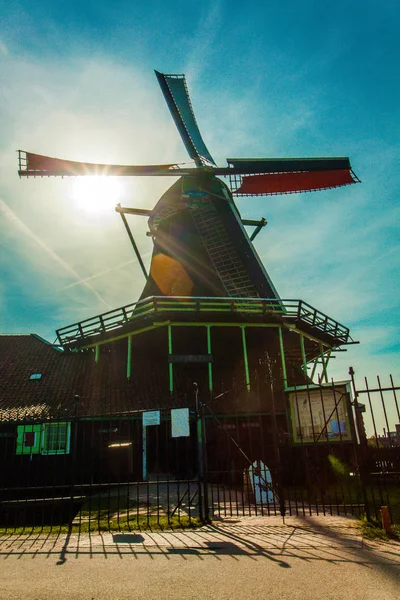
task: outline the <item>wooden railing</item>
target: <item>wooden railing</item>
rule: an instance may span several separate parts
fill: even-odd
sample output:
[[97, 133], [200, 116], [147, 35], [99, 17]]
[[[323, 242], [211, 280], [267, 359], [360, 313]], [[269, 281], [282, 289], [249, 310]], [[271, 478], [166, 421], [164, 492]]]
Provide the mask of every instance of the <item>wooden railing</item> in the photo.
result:
[[60, 344], [68, 346], [81, 345], [84, 339], [116, 330], [126, 324], [143, 321], [152, 316], [169, 313], [192, 313], [194, 317], [214, 313], [221, 315], [233, 314], [254, 315], [261, 316], [273, 313], [281, 316], [284, 320], [300, 322], [328, 335], [343, 343], [349, 342], [349, 329], [303, 301], [295, 299], [280, 300], [276, 299], [201, 297], [177, 297], [153, 296], [62, 328], [56, 331]]

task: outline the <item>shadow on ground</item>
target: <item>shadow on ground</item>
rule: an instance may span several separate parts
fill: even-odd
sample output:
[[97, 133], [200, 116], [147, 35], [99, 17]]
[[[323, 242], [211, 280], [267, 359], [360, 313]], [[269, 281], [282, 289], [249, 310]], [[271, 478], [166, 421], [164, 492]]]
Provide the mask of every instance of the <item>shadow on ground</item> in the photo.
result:
[[179, 558], [183, 560], [221, 560], [226, 555], [237, 561], [244, 557], [249, 560], [268, 559], [284, 569], [292, 568], [294, 559], [317, 564], [322, 561], [338, 565], [353, 563], [363, 566], [367, 569], [379, 568], [390, 578], [398, 582], [400, 577], [400, 543], [384, 543], [364, 542], [357, 522], [352, 520], [327, 520], [308, 517], [290, 518], [286, 520], [265, 518], [249, 518], [212, 524], [196, 530], [178, 530], [159, 532], [132, 532], [61, 535], [47, 534], [25, 535], [3, 535], [0, 539], [0, 557], [4, 560], [23, 557], [53, 559], [60, 568], [69, 560], [78, 559], [83, 556], [92, 558], [117, 556], [123, 559], [161, 556], [168, 560]]

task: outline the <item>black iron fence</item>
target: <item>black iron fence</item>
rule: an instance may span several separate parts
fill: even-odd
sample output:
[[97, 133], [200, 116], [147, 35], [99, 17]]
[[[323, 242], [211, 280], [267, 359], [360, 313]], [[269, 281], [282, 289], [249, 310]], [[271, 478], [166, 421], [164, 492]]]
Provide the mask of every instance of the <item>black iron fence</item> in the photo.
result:
[[[357, 517], [379, 518], [381, 506], [388, 506], [392, 521], [400, 524], [400, 418], [397, 386], [391, 377], [384, 384], [378, 377], [376, 385], [364, 379], [363, 385], [357, 384], [352, 368], [349, 382], [300, 386], [287, 389], [287, 410], [274, 411], [272, 382], [272, 405], [256, 412], [237, 411], [218, 413], [218, 398], [205, 394], [196, 386], [191, 390], [194, 407], [187, 412], [187, 431], [183, 437], [173, 437], [171, 410], [152, 411], [146, 426], [143, 413], [95, 418], [56, 419], [43, 422], [31, 421], [3, 421], [0, 425], [0, 531], [24, 531], [34, 528], [59, 531], [127, 530], [194, 526], [205, 520], [226, 517], [288, 515], [353, 515]], [[225, 404], [233, 402], [238, 390], [229, 390], [223, 394]]]

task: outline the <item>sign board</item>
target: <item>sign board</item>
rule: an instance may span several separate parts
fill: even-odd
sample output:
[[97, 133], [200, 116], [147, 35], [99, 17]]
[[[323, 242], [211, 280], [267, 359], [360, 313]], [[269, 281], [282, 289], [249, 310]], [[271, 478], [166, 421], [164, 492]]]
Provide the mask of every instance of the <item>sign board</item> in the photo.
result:
[[302, 389], [289, 392], [289, 400], [293, 441], [295, 443], [327, 443], [351, 441], [351, 431], [348, 410], [347, 394], [345, 388], [337, 386], [334, 390], [330, 387]]
[[161, 411], [158, 410], [154, 411], [147, 411], [142, 413], [142, 421], [143, 427], [145, 427], [155, 425], [160, 425], [160, 412]]
[[249, 470], [249, 476], [255, 499], [255, 503], [258, 505], [263, 505], [275, 502], [277, 499], [273, 490], [271, 473], [267, 466], [261, 461], [254, 461]]
[[182, 408], [180, 409], [171, 409], [171, 433], [173, 438], [180, 437], [186, 437], [190, 436], [189, 412], [189, 408]]

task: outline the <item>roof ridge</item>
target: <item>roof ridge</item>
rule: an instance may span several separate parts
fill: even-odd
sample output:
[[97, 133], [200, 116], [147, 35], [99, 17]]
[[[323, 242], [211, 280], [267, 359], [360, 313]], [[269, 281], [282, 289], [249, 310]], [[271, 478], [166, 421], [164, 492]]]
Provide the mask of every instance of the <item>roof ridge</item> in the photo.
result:
[[0, 333], [0, 336], [3, 337], [21, 337], [25, 336], [28, 337], [35, 334], [16, 333]]

